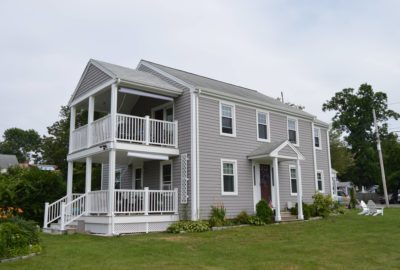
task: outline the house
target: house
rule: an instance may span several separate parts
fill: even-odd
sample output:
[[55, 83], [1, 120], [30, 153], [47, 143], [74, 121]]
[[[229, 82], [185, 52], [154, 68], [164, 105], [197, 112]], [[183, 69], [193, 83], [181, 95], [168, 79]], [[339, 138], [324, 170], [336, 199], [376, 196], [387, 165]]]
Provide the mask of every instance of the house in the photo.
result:
[[[274, 209], [276, 222], [282, 221], [281, 213], [301, 201], [310, 202], [317, 191], [326, 194], [332, 194], [332, 182], [329, 149], [328, 124], [317, 120], [315, 116], [253, 90], [143, 60], [133, 69], [90, 59], [69, 103], [71, 113], [67, 192], [66, 196], [51, 204], [46, 203], [44, 227], [63, 230], [75, 222], [84, 231], [108, 235], [165, 230], [171, 223], [181, 219], [208, 219], [211, 205], [222, 203], [226, 209], [228, 218], [232, 218], [244, 210], [251, 214], [255, 213], [255, 205], [262, 199], [268, 200]], [[86, 185], [84, 194], [72, 194], [73, 178], [73, 165], [78, 162], [86, 162]], [[102, 177], [101, 190], [91, 190], [92, 163], [102, 164]], [[303, 211], [300, 203], [298, 219], [303, 219]], [[87, 114], [87, 118], [78, 117]]]
[[18, 166], [18, 161], [15, 155], [1, 154], [0, 155], [0, 173], [6, 173], [8, 169], [9, 168], [14, 166]]

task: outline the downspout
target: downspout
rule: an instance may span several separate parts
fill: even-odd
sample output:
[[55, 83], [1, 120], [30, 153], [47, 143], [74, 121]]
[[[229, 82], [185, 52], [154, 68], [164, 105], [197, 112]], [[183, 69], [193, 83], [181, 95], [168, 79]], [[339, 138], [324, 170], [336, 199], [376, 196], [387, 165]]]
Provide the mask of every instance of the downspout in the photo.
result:
[[197, 203], [196, 201], [197, 209], [197, 219], [200, 219], [200, 176], [199, 157], [199, 97], [201, 93], [201, 89], [197, 89], [197, 94], [195, 95], [196, 105], [196, 150], [197, 158], [196, 156], [197, 176]]
[[196, 96], [195, 89], [191, 87], [190, 92], [190, 97], [191, 119], [191, 153], [190, 157], [191, 163], [191, 220], [197, 220], [198, 213], [197, 212], [198, 209], [197, 204], [198, 200], [197, 199], [197, 193], [198, 195], [197, 188], [198, 184], [197, 183], [197, 141], [197, 133], [196, 126], [197, 128], [196, 118], [197, 120], [196, 113]]
[[318, 189], [317, 174], [317, 165], [316, 154], [315, 141], [315, 129], [314, 122], [312, 122], [312, 140], [313, 154], [314, 172], [314, 177], [315, 193]]
[[330, 186], [330, 191], [332, 197], [333, 195], [333, 191], [332, 178], [332, 174], [331, 159], [330, 146], [330, 142], [329, 133], [330, 127], [329, 127], [326, 132], [327, 140], [327, 152], [328, 158], [329, 170], [329, 174], [330, 182], [329, 180]]

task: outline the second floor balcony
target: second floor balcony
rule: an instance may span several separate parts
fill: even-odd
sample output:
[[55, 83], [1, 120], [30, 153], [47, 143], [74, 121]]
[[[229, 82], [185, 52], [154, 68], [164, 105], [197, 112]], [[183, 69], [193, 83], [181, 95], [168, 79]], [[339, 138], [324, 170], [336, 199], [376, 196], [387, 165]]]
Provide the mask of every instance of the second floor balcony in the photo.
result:
[[178, 148], [178, 121], [165, 121], [151, 118], [148, 116], [142, 117], [131, 115], [117, 113], [113, 122], [113, 120], [110, 114], [107, 115], [92, 122], [75, 129], [71, 132], [70, 153], [74, 152], [94, 146], [107, 142], [114, 141], [147, 145]]

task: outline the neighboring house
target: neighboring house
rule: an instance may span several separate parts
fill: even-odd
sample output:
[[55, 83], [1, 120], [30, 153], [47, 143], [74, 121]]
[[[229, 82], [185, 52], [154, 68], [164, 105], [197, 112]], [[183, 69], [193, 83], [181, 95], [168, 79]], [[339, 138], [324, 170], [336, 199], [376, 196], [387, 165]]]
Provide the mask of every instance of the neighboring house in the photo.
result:
[[14, 166], [18, 166], [19, 164], [16, 156], [14, 155], [0, 154], [0, 173], [6, 173], [8, 169], [9, 168]]
[[[79, 227], [86, 231], [103, 234], [116, 234], [165, 230], [170, 223], [182, 219], [208, 219], [212, 204], [223, 204], [230, 219], [243, 210], [254, 215], [256, 204], [263, 198], [274, 207], [276, 220], [281, 221], [281, 212], [300, 201], [311, 202], [314, 193], [332, 194], [328, 129], [328, 125], [307, 112], [292, 107], [256, 91], [143, 60], [133, 69], [90, 59], [69, 104], [71, 108], [70, 145], [68, 157], [68, 173], [67, 196], [52, 204], [46, 206], [44, 227], [60, 218], [60, 230], [77, 220], [81, 222]], [[86, 194], [72, 194], [73, 176], [73, 166], [75, 162], [86, 162]], [[91, 186], [92, 163], [102, 163], [102, 179], [101, 190], [92, 191]], [[87, 110], [88, 119], [78, 127], [76, 114]], [[303, 219], [302, 207], [299, 207], [298, 219]]]
[[36, 165], [32, 165], [34, 166], [41, 170], [48, 171], [55, 171], [57, 170], [57, 166], [56, 165], [40, 164], [34, 164]]

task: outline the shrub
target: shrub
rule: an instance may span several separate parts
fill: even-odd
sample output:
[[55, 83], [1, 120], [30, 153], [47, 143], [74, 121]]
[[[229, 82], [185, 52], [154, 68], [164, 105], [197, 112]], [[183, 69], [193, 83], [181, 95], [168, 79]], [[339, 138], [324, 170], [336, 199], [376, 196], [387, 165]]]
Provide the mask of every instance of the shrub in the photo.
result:
[[321, 216], [325, 218], [329, 216], [333, 209], [334, 205], [334, 203], [331, 196], [330, 195], [324, 196], [324, 195], [320, 193], [316, 193], [313, 197], [314, 200], [313, 205], [315, 211], [317, 216]]
[[209, 225], [207, 222], [203, 221], [180, 221], [170, 225], [167, 229], [167, 232], [172, 233], [191, 232], [201, 232], [208, 231], [209, 229]]
[[39, 232], [38, 228], [34, 222], [29, 222], [24, 220], [20, 218], [9, 218], [11, 219], [3, 220], [0, 224], [0, 258], [8, 258], [40, 251], [39, 240]]
[[266, 224], [260, 217], [256, 216], [250, 216], [248, 220], [248, 224], [257, 226], [261, 226]]
[[353, 187], [350, 191], [350, 202], [349, 204], [350, 208], [354, 209], [355, 208], [357, 204], [357, 200], [355, 192], [355, 190]]
[[225, 224], [226, 220], [226, 210], [223, 205], [224, 204], [222, 204], [215, 206], [211, 206], [211, 212], [209, 222], [210, 226], [213, 227], [223, 226]]
[[241, 212], [237, 215], [236, 220], [238, 224], [247, 224], [249, 223], [249, 219], [250, 217], [246, 211], [243, 211]]
[[272, 223], [273, 221], [273, 212], [271, 208], [270, 208], [268, 204], [265, 200], [261, 200], [257, 203], [256, 208], [256, 216], [260, 218], [263, 222], [268, 223]]

